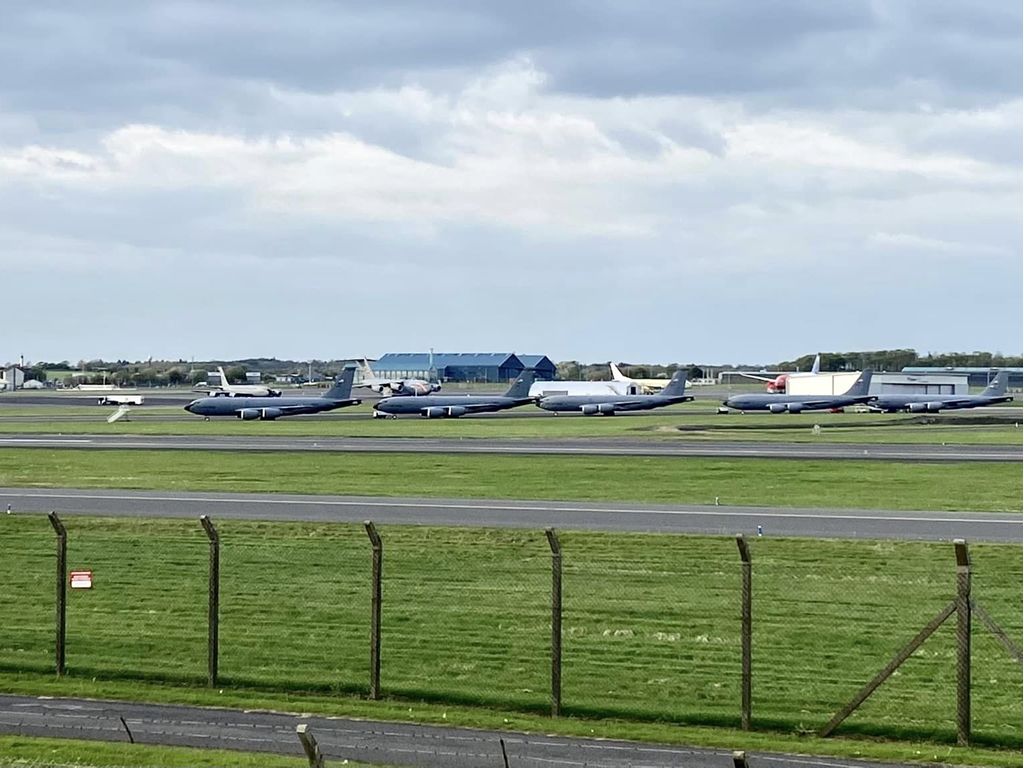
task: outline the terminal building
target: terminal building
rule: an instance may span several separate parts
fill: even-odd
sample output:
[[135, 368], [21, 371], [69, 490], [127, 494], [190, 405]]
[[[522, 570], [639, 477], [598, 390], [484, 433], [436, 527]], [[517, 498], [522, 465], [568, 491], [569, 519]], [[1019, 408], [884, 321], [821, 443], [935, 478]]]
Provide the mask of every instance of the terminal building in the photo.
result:
[[553, 379], [557, 368], [550, 359], [542, 355], [518, 355], [510, 353], [389, 353], [382, 356], [372, 367], [377, 377], [394, 379], [415, 378], [448, 382], [503, 383], [516, 379], [525, 368], [535, 368], [537, 379]]

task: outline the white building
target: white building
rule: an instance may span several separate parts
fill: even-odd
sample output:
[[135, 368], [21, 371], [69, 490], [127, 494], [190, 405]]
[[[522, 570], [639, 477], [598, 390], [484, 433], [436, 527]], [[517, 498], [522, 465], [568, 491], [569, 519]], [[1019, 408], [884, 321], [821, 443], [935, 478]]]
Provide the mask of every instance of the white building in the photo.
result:
[[0, 391], [20, 389], [24, 383], [24, 372], [19, 366], [13, 365], [0, 370]]
[[[968, 380], [967, 375], [921, 376], [899, 373], [875, 373], [872, 377], [869, 394], [917, 394], [960, 395], [969, 393]], [[804, 395], [839, 395], [849, 390], [859, 376], [861, 372], [838, 372], [792, 378], [787, 381], [787, 394]]]

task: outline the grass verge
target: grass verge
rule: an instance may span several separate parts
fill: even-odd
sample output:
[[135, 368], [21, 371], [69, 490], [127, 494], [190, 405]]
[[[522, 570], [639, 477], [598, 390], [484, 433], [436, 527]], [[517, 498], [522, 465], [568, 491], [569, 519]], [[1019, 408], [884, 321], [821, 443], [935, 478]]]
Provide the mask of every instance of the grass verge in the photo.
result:
[[241, 768], [306, 768], [309, 764], [304, 758], [259, 754], [222, 750], [196, 749], [135, 744], [123, 744], [78, 740], [39, 738], [16, 736], [0, 736], [0, 767], [61, 768], [219, 768], [226, 766]]
[[141, 450], [101, 451], [0, 449], [0, 486], [104, 488], [515, 499], [622, 501], [710, 504], [718, 497], [723, 504], [879, 509], [973, 511], [1014, 511], [1020, 508], [1022, 481], [1019, 465], [1007, 463], [904, 463], [876, 461], [614, 457], [410, 454], [252, 453]]

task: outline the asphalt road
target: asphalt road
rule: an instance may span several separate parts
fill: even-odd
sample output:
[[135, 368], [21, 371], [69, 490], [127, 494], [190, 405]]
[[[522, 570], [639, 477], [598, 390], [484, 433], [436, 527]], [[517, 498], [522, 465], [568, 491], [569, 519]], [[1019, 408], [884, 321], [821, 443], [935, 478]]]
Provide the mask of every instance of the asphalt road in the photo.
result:
[[784, 509], [740, 506], [608, 504], [580, 502], [398, 498], [264, 494], [17, 488], [0, 488], [0, 508], [10, 505], [13, 513], [58, 511], [62, 514], [83, 514], [103, 516], [192, 518], [205, 514], [214, 518], [325, 522], [361, 522], [370, 518], [379, 525], [394, 524], [512, 527], [540, 529], [551, 526], [561, 529], [733, 535], [737, 533], [771, 536], [927, 540], [962, 538], [972, 541], [1020, 543], [1023, 525], [1020, 514], [822, 509]]
[[[503, 765], [500, 739], [504, 741], [509, 764], [518, 768], [550, 768], [554, 766], [601, 768], [651, 767], [732, 768], [731, 752], [664, 745], [458, 728], [234, 710], [79, 699], [59, 699], [1, 695], [0, 700], [0, 733], [20, 735], [128, 742], [128, 731], [136, 743], [230, 749], [304, 756], [295, 731], [297, 724], [306, 722], [328, 760], [345, 760], [400, 766], [439, 766], [454, 768]], [[830, 757], [826, 758], [772, 754], [748, 753], [751, 768], [766, 766], [774, 768], [863, 768], [883, 765]]]
[[0, 434], [0, 447], [38, 448], [189, 450], [361, 452], [469, 453], [510, 454], [755, 458], [888, 460], [942, 462], [956, 461], [1021, 462], [1021, 446], [979, 445], [944, 446], [923, 444], [867, 444], [699, 441], [694, 442], [587, 438], [514, 439], [498, 440], [478, 438], [356, 438], [251, 436], [91, 435]]

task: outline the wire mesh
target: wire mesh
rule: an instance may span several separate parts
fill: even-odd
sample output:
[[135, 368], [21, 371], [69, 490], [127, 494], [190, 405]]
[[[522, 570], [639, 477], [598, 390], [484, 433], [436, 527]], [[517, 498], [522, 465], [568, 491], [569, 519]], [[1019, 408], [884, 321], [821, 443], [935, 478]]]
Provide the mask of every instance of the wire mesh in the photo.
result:
[[564, 659], [563, 686], [566, 711], [682, 719], [694, 722], [738, 722], [740, 695], [740, 571], [736, 545], [732, 539], [632, 534], [573, 534], [563, 536], [565, 571]]
[[0, 632], [0, 667], [17, 670], [50, 671], [54, 670], [55, 604], [55, 537], [47, 519], [40, 515], [5, 514], [0, 519]]
[[543, 532], [491, 529], [381, 528], [384, 544], [382, 687], [385, 693], [477, 703], [512, 705], [540, 709], [548, 706], [550, 690], [550, 550]]
[[[737, 726], [741, 701], [741, 563], [733, 537], [560, 532], [563, 565], [562, 712]], [[551, 551], [542, 530], [378, 526], [384, 545], [381, 686], [383, 695], [549, 711], [551, 690]], [[951, 543], [803, 540], [750, 538], [753, 582], [753, 726], [817, 731], [955, 597], [956, 571]], [[371, 545], [362, 524], [273, 523], [214, 520], [221, 539], [220, 682], [278, 689], [367, 694], [370, 675]], [[67, 655], [68, 673], [204, 683], [206, 679], [209, 542], [197, 520], [68, 518], [68, 568], [94, 571], [93, 590], [68, 590]], [[1022, 566], [1019, 546], [971, 545], [974, 600], [1008, 636], [1010, 650], [977, 615], [973, 623], [973, 730], [978, 739], [997, 744], [1020, 743], [1022, 666], [1012, 651], [1021, 647]], [[1, 519], [0, 657], [5, 670], [53, 671], [55, 537], [44, 515], [12, 515]], [[947, 739], [955, 732], [955, 617], [944, 623], [840, 728], [849, 732]]]
[[369, 574], [370, 548], [361, 524], [262, 523], [231, 521], [216, 522], [221, 542], [220, 674], [222, 682], [311, 690], [365, 692], [368, 682], [370, 587]]

